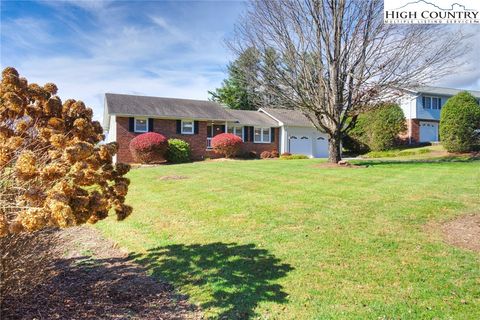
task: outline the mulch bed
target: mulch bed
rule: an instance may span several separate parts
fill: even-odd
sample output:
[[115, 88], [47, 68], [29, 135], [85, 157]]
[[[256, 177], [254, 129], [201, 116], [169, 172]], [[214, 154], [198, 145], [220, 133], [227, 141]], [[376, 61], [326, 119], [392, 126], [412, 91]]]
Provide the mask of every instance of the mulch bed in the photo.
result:
[[171, 175], [169, 176], [162, 176], [157, 179], [162, 180], [179, 180], [188, 179], [188, 177], [187, 176], [175, 175]]
[[184, 297], [176, 295], [172, 286], [166, 283], [159, 282], [146, 274], [144, 269], [130, 260], [127, 253], [119, 249], [117, 245], [102, 238], [95, 229], [87, 227], [76, 227], [60, 231], [61, 247], [63, 253], [55, 262], [51, 270], [44, 270], [51, 273], [45, 283], [36, 284], [29, 292], [20, 296], [4, 297], [0, 315], [0, 319], [153, 319], [202, 319], [199, 310], [187, 302]]
[[367, 168], [367, 166], [365, 165], [360, 165], [352, 164], [347, 162], [346, 164], [338, 164], [334, 163], [324, 162], [325, 163], [321, 163], [313, 165], [313, 167], [320, 168], [333, 168], [337, 169], [339, 168], [350, 169], [354, 169]]
[[462, 248], [472, 250], [480, 254], [480, 214], [471, 214], [444, 223], [441, 227], [442, 234], [446, 242], [452, 245]]

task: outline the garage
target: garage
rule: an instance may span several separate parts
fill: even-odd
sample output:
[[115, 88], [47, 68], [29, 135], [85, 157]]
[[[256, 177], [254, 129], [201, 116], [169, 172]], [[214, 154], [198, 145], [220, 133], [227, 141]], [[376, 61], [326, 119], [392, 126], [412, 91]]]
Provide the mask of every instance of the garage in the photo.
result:
[[319, 158], [327, 158], [328, 156], [328, 138], [326, 134], [318, 133], [317, 133], [315, 137], [314, 144], [314, 157]]
[[280, 138], [279, 149], [280, 153], [287, 152], [293, 154], [302, 154], [310, 157], [321, 158], [328, 157], [328, 137], [326, 134], [319, 131], [313, 126], [311, 121], [301, 111], [288, 109], [276, 108], [261, 108], [259, 112], [264, 112], [278, 122], [280, 126]]
[[291, 136], [290, 137], [290, 153], [295, 154], [313, 155], [312, 154], [312, 145], [310, 137], [303, 135], [295, 136], [297, 135], [293, 135]]
[[420, 142], [434, 142], [438, 141], [438, 122], [424, 121], [420, 121]]
[[328, 140], [326, 134], [318, 132], [315, 128], [293, 127], [288, 127], [287, 130], [288, 152], [295, 154], [302, 154], [311, 157], [321, 158], [322, 157], [328, 157]]

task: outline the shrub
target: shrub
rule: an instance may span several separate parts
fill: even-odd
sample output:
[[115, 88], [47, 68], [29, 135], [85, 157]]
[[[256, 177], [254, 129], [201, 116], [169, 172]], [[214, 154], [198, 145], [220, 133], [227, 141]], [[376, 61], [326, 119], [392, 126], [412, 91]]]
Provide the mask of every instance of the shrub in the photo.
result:
[[243, 142], [241, 138], [233, 134], [227, 133], [224, 133], [217, 135], [212, 139], [211, 144], [213, 149], [216, 153], [224, 155], [227, 158], [234, 156], [239, 152]]
[[131, 140], [129, 147], [131, 153], [135, 160], [136, 161], [142, 163], [157, 163], [165, 161], [165, 157], [168, 146], [168, 142], [166, 137], [158, 133], [149, 132], [147, 133], [141, 134]]
[[272, 158], [278, 158], [279, 156], [279, 152], [277, 150], [273, 150], [271, 153]]
[[167, 160], [172, 163], [182, 163], [190, 161], [190, 159], [191, 153], [189, 144], [183, 140], [179, 139], [169, 139], [168, 141]]
[[283, 157], [288, 156], [292, 155], [292, 154], [288, 152], [285, 152], [280, 155]]
[[112, 157], [117, 153], [117, 143], [100, 144], [104, 137], [100, 122], [92, 120], [93, 114], [92, 109], [86, 107], [83, 102], [70, 99], [64, 102], [56, 95], [57, 87], [51, 83], [42, 86], [28, 82], [25, 78], [21, 78], [15, 68], [6, 68], [2, 73], [0, 89], [0, 179], [0, 237], [27, 231], [31, 232], [49, 227], [65, 227], [82, 224], [87, 222], [94, 223], [107, 217], [110, 209], [114, 208], [118, 219], [122, 220], [131, 213], [132, 208], [123, 203], [128, 190], [129, 180], [123, 177], [130, 169], [129, 165], [120, 164], [112, 165]]
[[257, 159], [258, 157], [257, 153], [254, 151], [247, 151], [240, 154], [240, 156], [241, 158], [246, 159]]
[[480, 129], [480, 108], [475, 98], [469, 92], [462, 92], [447, 100], [441, 111], [440, 124], [440, 135], [442, 144], [448, 152], [465, 152], [473, 150], [475, 145], [480, 140], [476, 131]]
[[56, 94], [57, 86], [49, 82], [42, 87], [21, 78], [15, 68], [5, 68], [2, 73], [0, 89], [0, 273], [0, 314], [3, 306], [3, 299], [9, 296], [17, 299], [47, 278], [46, 271], [52, 264], [53, 255], [52, 248], [56, 241], [64, 241], [56, 238], [51, 229], [96, 222], [107, 217], [113, 207], [118, 220], [124, 220], [133, 210], [123, 202], [128, 191], [129, 180], [123, 176], [129, 171], [131, 166], [119, 163], [113, 166], [112, 159], [118, 148], [117, 143], [100, 144], [104, 137], [100, 122], [92, 120], [93, 114], [92, 109], [86, 107], [83, 102], [70, 99], [63, 102]]
[[366, 129], [367, 131], [368, 118], [364, 115], [360, 115], [357, 120], [355, 126], [348, 133], [348, 134], [343, 137], [342, 142], [342, 147], [346, 150], [352, 153], [357, 154], [363, 154], [370, 151], [370, 147], [366, 144], [367, 140]]
[[273, 158], [272, 157], [272, 153], [269, 151], [264, 151], [260, 154], [260, 158], [263, 159]]
[[282, 160], [290, 160], [305, 159], [309, 159], [309, 157], [305, 155], [299, 154], [290, 154], [292, 155], [288, 155], [284, 156], [283, 154], [280, 158]]
[[370, 150], [375, 151], [381, 151], [388, 150], [395, 146], [399, 140], [398, 135], [406, 131], [406, 120], [402, 110], [397, 104], [384, 104], [371, 109], [358, 117], [355, 127], [349, 132], [348, 137], [343, 139], [344, 147], [348, 150], [354, 152], [363, 153]]

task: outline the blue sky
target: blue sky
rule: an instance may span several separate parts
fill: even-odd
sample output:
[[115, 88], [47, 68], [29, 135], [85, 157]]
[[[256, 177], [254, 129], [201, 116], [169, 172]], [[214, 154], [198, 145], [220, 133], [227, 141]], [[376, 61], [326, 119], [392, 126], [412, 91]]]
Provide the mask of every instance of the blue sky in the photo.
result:
[[160, 1], [1, 1], [1, 67], [13, 66], [32, 83], [54, 82], [58, 85], [60, 97], [81, 99], [94, 110], [96, 120], [101, 120], [103, 108], [103, 96], [105, 92], [127, 93], [198, 99], [208, 99], [207, 91], [219, 86], [225, 76], [226, 64], [233, 59], [223, 40], [231, 35], [234, 24], [243, 10], [245, 4], [237, 1], [178, 1], [172, 2]]
[[[1, 67], [13, 66], [31, 82], [43, 83], [54, 82], [59, 86], [59, 97], [81, 99], [94, 109], [95, 119], [101, 120], [103, 108], [103, 93], [108, 92], [139, 94], [183, 98], [208, 99], [207, 91], [218, 87], [225, 76], [226, 64], [233, 58], [223, 41], [231, 35], [235, 23], [244, 9], [246, 3], [237, 1], [99, 1], [81, 0], [57, 1], [1, 1]], [[472, 40], [472, 49], [469, 54], [469, 64], [451, 77], [443, 79], [436, 84], [458, 88], [480, 90], [480, 34], [478, 25], [466, 26], [467, 30], [477, 34]]]

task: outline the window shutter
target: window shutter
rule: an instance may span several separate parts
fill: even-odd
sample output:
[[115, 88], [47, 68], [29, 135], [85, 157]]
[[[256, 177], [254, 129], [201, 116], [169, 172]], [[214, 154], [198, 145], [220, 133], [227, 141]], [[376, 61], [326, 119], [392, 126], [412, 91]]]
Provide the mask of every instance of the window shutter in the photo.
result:
[[271, 129], [271, 140], [269, 141], [274, 142], [275, 140], [275, 129], [273, 126]]
[[148, 118], [148, 130], [149, 132], [153, 132], [154, 130], [154, 119], [152, 118]]
[[134, 132], [134, 124], [135, 120], [134, 117], [129, 117], [129, 129], [127, 129], [131, 132]]
[[194, 134], [198, 134], [199, 132], [199, 121], [194, 121]]
[[422, 97], [422, 103], [424, 110], [426, 107], [426, 106], [425, 99], [426, 101], [425, 97]]
[[225, 125], [221, 125], [220, 128], [221, 126], [221, 133], [225, 133], [226, 129], [225, 131], [226, 128]]
[[176, 120], [176, 132], [177, 134], [181, 134], [181, 120]]
[[247, 140], [248, 138], [248, 128], [250, 127], [243, 127], [243, 141], [245, 141], [245, 142], [249, 140]]
[[254, 142], [254, 128], [255, 127], [251, 126], [249, 128], [250, 141], [253, 142]]

